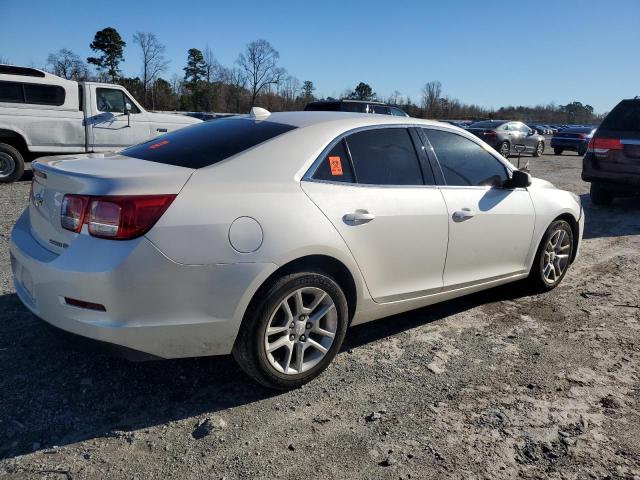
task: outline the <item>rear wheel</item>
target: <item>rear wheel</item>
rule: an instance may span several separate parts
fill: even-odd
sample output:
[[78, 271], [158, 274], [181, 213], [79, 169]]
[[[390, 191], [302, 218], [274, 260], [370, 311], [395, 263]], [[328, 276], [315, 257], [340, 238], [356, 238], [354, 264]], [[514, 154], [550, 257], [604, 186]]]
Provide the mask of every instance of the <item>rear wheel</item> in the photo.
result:
[[537, 252], [528, 280], [532, 287], [537, 291], [548, 291], [554, 288], [562, 281], [569, 267], [573, 253], [573, 232], [569, 224], [563, 220], [557, 220], [550, 225], [544, 235]]
[[554, 154], [557, 155], [562, 155], [563, 151], [563, 149], [559, 148], [554, 148]]
[[24, 170], [24, 160], [20, 152], [11, 145], [0, 143], [0, 183], [8, 183], [13, 182], [22, 177]]
[[577, 154], [580, 156], [584, 156], [586, 154], [587, 148], [585, 147], [579, 147], [577, 151]]
[[544, 142], [540, 141], [537, 145], [533, 155], [535, 157], [541, 157], [544, 151]]
[[249, 309], [242, 323], [233, 351], [234, 357], [241, 368], [250, 376], [263, 385], [275, 389], [289, 389], [298, 387], [308, 382], [325, 370], [339, 350], [345, 335], [348, 321], [348, 310], [346, 298], [340, 286], [330, 277], [320, 272], [300, 272], [277, 279]]
[[499, 146], [498, 150], [503, 157], [507, 158], [510, 152], [510, 145], [508, 141], [503, 141]]
[[613, 200], [613, 196], [611, 192], [603, 187], [600, 183], [592, 182], [590, 188], [590, 194], [591, 200], [594, 205], [607, 206], [611, 204]]

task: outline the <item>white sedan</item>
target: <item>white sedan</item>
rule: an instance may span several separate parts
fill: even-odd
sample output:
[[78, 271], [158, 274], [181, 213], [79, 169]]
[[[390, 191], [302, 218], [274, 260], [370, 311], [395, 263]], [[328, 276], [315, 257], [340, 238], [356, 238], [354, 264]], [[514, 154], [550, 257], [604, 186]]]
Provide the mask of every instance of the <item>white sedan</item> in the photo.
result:
[[478, 138], [449, 124], [406, 118], [338, 112], [271, 113], [255, 108], [250, 116], [217, 120], [185, 128], [115, 154], [53, 157], [35, 162], [30, 204], [14, 227], [11, 240], [11, 258], [17, 295], [36, 316], [64, 330], [161, 358], [233, 354], [242, 368], [257, 381], [274, 388], [290, 388], [303, 384], [324, 370], [339, 350], [349, 325], [355, 325], [525, 278], [537, 291], [557, 287], [577, 255], [585, 221], [579, 198], [517, 169]]

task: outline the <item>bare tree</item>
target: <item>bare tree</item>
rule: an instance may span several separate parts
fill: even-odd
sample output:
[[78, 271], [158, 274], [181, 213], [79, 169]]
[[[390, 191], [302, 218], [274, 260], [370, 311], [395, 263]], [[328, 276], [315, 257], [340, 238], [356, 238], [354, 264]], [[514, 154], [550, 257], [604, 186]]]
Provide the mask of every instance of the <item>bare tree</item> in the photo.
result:
[[77, 54], [67, 49], [62, 49], [55, 53], [48, 54], [47, 62], [47, 66], [53, 74], [66, 79], [80, 81], [86, 80], [89, 78], [90, 74], [88, 66]]
[[434, 118], [437, 116], [439, 100], [442, 94], [442, 84], [438, 81], [432, 81], [427, 83], [426, 83], [422, 89], [422, 103], [427, 118]]
[[[159, 75], [167, 69], [170, 62], [164, 58], [164, 53], [166, 49], [165, 45], [161, 44], [154, 33], [148, 32], [138, 32], [133, 37], [134, 42], [140, 46], [141, 50], [141, 56], [143, 64], [142, 68], [143, 100], [146, 107], [148, 104], [148, 95], [149, 87], [154, 85]], [[153, 89], [151, 87], [152, 95], [152, 109], [154, 106]]]
[[221, 75], [222, 67], [215, 57], [211, 48], [207, 45], [204, 50], [203, 54], [205, 65], [205, 79], [207, 83], [211, 83], [219, 80]]
[[398, 90], [394, 90], [392, 94], [390, 95], [387, 102], [393, 105], [397, 105], [401, 103], [402, 101], [402, 94]]
[[10, 64], [9, 59], [7, 57], [1, 56], [0, 57], [0, 64]]
[[244, 53], [240, 54], [237, 62], [247, 81], [251, 95], [251, 107], [253, 107], [258, 94], [266, 87], [270, 85], [277, 85], [285, 75], [285, 70], [277, 65], [279, 57], [279, 53], [273, 48], [269, 42], [263, 39], [259, 39], [248, 44]]

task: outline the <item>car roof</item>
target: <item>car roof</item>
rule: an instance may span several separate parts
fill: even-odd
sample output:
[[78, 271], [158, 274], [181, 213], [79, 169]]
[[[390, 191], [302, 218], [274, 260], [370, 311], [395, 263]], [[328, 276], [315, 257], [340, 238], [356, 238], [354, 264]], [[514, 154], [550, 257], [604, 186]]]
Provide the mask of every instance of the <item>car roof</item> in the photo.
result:
[[452, 125], [441, 122], [419, 119], [411, 117], [399, 117], [382, 114], [373, 114], [349, 112], [309, 111], [296, 111], [292, 112], [280, 112], [272, 113], [263, 120], [287, 124], [301, 128], [324, 124], [330, 124], [338, 128], [348, 129], [371, 125], [407, 124], [414, 125], [445, 125], [451, 129]]

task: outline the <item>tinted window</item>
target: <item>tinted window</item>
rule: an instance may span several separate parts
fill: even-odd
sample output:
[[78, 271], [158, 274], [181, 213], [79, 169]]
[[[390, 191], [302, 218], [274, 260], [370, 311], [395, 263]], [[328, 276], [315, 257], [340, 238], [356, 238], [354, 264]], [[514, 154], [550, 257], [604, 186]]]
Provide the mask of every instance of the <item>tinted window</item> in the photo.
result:
[[193, 125], [155, 138], [147, 142], [124, 150], [123, 155], [150, 161], [196, 169], [211, 165], [219, 162], [297, 127], [268, 121], [258, 121], [245, 118], [229, 118]]
[[364, 111], [363, 108], [363, 104], [355, 102], [342, 102], [341, 106], [341, 110], [343, 111], [360, 113]]
[[340, 111], [340, 102], [313, 102], [305, 105], [305, 111]]
[[348, 155], [344, 146], [344, 141], [342, 140], [332, 148], [330, 152], [325, 155], [313, 176], [314, 179], [338, 182], [354, 182], [353, 174]]
[[352, 158], [356, 178], [358, 183], [384, 185], [420, 185], [424, 183], [417, 155], [408, 130], [403, 128], [385, 128], [361, 131], [348, 136], [347, 141]]
[[373, 105], [369, 106], [372, 108], [373, 113], [378, 114], [389, 114], [389, 110], [388, 107], [380, 105]]
[[50, 105], [59, 106], [64, 104], [65, 96], [65, 90], [59, 86], [14, 82], [6, 82], [0, 81], [0, 101], [15, 103], [23, 103], [43, 105]]
[[59, 106], [65, 103], [65, 91], [62, 87], [58, 86], [23, 83], [26, 103], [34, 104]]
[[24, 99], [22, 87], [22, 83], [0, 81], [0, 101], [4, 102], [19, 103], [24, 103]]
[[507, 171], [504, 165], [479, 145], [463, 136], [452, 133], [436, 130], [426, 130], [427, 136], [433, 147], [443, 172], [447, 185], [462, 186], [501, 186], [508, 178]]
[[600, 127], [600, 131], [631, 132], [640, 132], [640, 101], [634, 100], [630, 100], [628, 101], [624, 101], [617, 105], [607, 116], [603, 121]]

